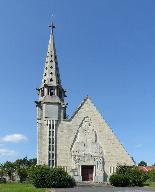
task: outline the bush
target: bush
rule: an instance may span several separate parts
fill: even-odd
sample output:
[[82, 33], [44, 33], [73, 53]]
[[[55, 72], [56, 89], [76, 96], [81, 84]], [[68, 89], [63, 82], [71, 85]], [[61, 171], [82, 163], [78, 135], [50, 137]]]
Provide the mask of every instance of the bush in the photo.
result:
[[31, 169], [29, 173], [30, 177], [30, 180], [35, 187], [40, 188], [48, 188], [67, 187], [71, 187], [75, 186], [75, 182], [73, 178], [66, 172], [61, 168], [50, 168], [46, 166], [36, 166]]
[[26, 168], [20, 168], [16, 170], [18, 171], [17, 172], [20, 179], [20, 183], [24, 182], [24, 180], [25, 182], [28, 176], [28, 172]]
[[148, 180], [151, 182], [155, 182], [155, 170], [152, 170], [148, 172]]
[[148, 178], [148, 176], [145, 172], [138, 169], [137, 167], [133, 166], [118, 166], [115, 174], [112, 175], [109, 180], [111, 185], [116, 186], [123, 186], [121, 187], [130, 186], [143, 186], [145, 182]]
[[6, 183], [6, 179], [4, 178], [0, 178], [0, 184], [5, 183]]
[[126, 175], [122, 174], [115, 174], [111, 175], [109, 180], [111, 185], [119, 187], [122, 187], [129, 186], [129, 179]]

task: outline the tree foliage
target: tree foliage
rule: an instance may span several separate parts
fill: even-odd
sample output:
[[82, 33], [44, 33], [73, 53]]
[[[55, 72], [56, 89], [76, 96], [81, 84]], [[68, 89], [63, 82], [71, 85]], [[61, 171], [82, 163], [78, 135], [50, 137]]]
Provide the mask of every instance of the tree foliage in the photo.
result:
[[10, 162], [8, 161], [3, 164], [0, 164], [0, 178], [3, 180], [2, 178], [5, 178], [6, 175], [8, 175], [10, 181], [13, 181], [14, 179], [13, 175], [18, 175], [21, 183], [27, 179], [28, 177], [28, 169], [31, 167], [35, 166], [37, 162], [36, 158], [31, 159], [27, 159], [27, 157], [26, 157], [22, 159], [18, 159], [14, 162]]
[[144, 161], [140, 161], [138, 164], [138, 166], [147, 166], [147, 163]]
[[148, 172], [148, 175], [149, 179], [147, 179], [151, 182], [155, 182], [155, 170], [152, 170]]
[[144, 171], [138, 169], [137, 167], [133, 166], [118, 166], [116, 171], [117, 172], [112, 175], [111, 176], [109, 180], [111, 184], [111, 185], [116, 186], [124, 187], [127, 186], [143, 186], [145, 182], [148, 178], [147, 172], [146, 174]]

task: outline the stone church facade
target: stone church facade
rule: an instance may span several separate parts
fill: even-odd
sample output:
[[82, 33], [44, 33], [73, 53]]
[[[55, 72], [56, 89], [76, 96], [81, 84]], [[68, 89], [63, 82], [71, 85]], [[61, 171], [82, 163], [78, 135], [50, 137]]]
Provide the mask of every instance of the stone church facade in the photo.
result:
[[45, 64], [43, 76], [41, 85], [38, 91], [39, 98], [36, 102], [37, 110], [37, 118], [38, 140], [37, 162], [41, 165], [48, 165], [51, 167], [62, 167], [79, 182], [83, 181], [102, 182], [108, 181], [109, 176], [115, 171], [118, 164], [125, 165], [134, 165], [134, 162], [115, 135], [112, 130], [107, 124], [89, 97], [85, 98], [69, 120], [66, 116], [66, 106], [64, 99], [66, 95], [61, 83], [58, 63], [55, 46], [53, 29], [54, 27], [52, 23], [51, 27], [52, 27]]

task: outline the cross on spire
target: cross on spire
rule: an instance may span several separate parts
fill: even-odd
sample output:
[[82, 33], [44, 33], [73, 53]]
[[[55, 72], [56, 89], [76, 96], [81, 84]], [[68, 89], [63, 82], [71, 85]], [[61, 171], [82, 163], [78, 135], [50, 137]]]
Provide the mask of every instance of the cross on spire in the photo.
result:
[[53, 22], [53, 14], [52, 16], [52, 21], [50, 25], [49, 24], [49, 28], [51, 28], [51, 31], [53, 35], [54, 29], [55, 28], [56, 28]]

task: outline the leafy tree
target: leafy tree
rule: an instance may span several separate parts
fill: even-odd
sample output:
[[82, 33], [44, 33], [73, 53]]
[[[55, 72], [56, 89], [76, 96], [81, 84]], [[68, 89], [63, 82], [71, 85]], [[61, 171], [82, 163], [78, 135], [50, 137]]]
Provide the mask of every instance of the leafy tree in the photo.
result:
[[17, 173], [20, 179], [20, 183], [22, 183], [24, 180], [25, 182], [28, 176], [28, 168], [19, 168], [17, 171]]
[[0, 169], [0, 178], [3, 178], [5, 173], [3, 169]]
[[7, 175], [8, 175], [10, 180], [12, 181], [13, 180], [13, 176], [15, 172], [16, 168], [15, 170], [16, 166], [15, 168], [15, 163], [13, 163], [8, 161], [4, 163], [3, 168], [3, 169]]
[[21, 183], [27, 179], [28, 175], [28, 169], [33, 166], [35, 166], [37, 162], [36, 158], [30, 159], [28, 161], [27, 157], [22, 158], [24, 159], [18, 159], [15, 161], [16, 171], [20, 179], [20, 181]]
[[144, 161], [140, 161], [142, 162], [139, 162], [138, 166], [147, 166], [147, 163]]

